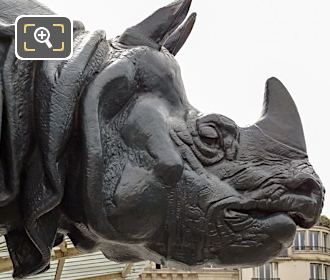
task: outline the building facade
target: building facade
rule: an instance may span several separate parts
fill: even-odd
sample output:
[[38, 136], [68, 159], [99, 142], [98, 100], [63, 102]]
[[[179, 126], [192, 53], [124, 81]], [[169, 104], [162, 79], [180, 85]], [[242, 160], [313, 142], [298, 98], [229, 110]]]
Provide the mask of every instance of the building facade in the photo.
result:
[[309, 230], [298, 229], [296, 235], [293, 246], [281, 253], [281, 256], [275, 259], [271, 262], [259, 267], [253, 268], [243, 269], [241, 273], [242, 280], [322, 280], [330, 280], [330, 232], [328, 228], [316, 226]]
[[237, 269], [219, 269], [207, 268], [198, 270], [190, 271], [185, 271], [170, 269], [163, 268], [159, 270], [152, 265], [148, 268], [140, 275], [140, 280], [200, 280], [237, 280], [241, 279], [241, 274], [240, 276], [241, 271]]
[[164, 279], [178, 279], [225, 280], [330, 280], [330, 231], [327, 227], [316, 226], [308, 230], [298, 228], [292, 247], [282, 252], [280, 256], [270, 262], [259, 267], [249, 268], [239, 270], [237, 269], [228, 270], [224, 269], [216, 269], [208, 268], [190, 272], [174, 270], [163, 268], [160, 269], [152, 264], [141, 274], [140, 279], [151, 280]]

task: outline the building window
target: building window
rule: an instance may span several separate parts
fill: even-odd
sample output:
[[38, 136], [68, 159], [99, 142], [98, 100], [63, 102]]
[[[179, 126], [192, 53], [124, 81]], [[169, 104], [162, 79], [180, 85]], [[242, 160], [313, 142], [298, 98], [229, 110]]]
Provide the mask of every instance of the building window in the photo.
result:
[[267, 280], [271, 279], [278, 278], [278, 264], [273, 262], [274, 263], [268, 263], [255, 269], [254, 276], [255, 274], [255, 278], [263, 280]]
[[324, 231], [323, 236], [323, 246], [324, 252], [328, 253], [329, 251], [328, 247], [329, 245], [329, 237], [328, 233], [325, 233]]
[[313, 250], [318, 250], [319, 248], [319, 232], [317, 231], [309, 231], [309, 245], [312, 251]]
[[297, 250], [305, 250], [305, 231], [297, 231], [294, 242], [294, 249]]
[[324, 265], [324, 276], [325, 280], [330, 280], [330, 266], [328, 265]]
[[315, 263], [311, 263], [310, 266], [310, 279], [313, 280], [317, 280], [322, 279], [322, 265], [320, 264]]

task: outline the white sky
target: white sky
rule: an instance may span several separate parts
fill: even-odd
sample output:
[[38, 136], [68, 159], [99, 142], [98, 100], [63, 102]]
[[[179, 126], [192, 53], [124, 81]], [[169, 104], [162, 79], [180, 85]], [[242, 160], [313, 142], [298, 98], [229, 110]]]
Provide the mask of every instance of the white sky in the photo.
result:
[[[266, 79], [272, 76], [279, 78], [290, 91], [298, 107], [303, 123], [310, 161], [320, 176], [326, 189], [330, 183], [329, 163], [330, 159], [330, 128], [328, 123], [330, 112], [330, 17], [330, 0], [266, 0], [194, 0], [191, 11], [196, 11], [198, 15], [197, 22], [190, 38], [177, 57], [181, 67], [188, 97], [191, 103], [204, 113], [216, 112], [231, 118], [241, 126], [254, 123], [258, 118], [262, 109], [264, 86]], [[57, 13], [84, 22], [87, 30], [104, 29], [110, 38], [117, 36], [128, 27], [134, 25], [160, 7], [170, 3], [170, 0], [79, 0], [39, 0], [47, 5]], [[323, 213], [330, 216], [330, 205], [329, 194], [327, 194]]]

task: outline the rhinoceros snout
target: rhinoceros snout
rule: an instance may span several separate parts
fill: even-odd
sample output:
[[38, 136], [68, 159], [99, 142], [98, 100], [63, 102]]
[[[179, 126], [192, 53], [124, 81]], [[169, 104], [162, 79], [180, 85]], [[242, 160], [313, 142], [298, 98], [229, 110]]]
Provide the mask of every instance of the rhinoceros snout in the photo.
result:
[[321, 182], [316, 175], [305, 173], [301, 173], [295, 177], [291, 184], [288, 184], [288, 187], [297, 198], [301, 200], [298, 211], [290, 211], [289, 213], [290, 217], [294, 220], [296, 224], [304, 228], [309, 228], [316, 224], [323, 207], [324, 197], [325, 190]]

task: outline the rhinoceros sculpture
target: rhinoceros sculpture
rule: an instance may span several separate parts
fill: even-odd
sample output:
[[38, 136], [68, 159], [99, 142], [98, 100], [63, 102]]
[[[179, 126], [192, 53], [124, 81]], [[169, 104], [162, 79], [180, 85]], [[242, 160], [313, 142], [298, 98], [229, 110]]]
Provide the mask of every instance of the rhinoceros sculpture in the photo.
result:
[[79, 21], [74, 23], [74, 54], [68, 61], [21, 61], [14, 56], [14, 20], [21, 14], [53, 14], [52, 11], [33, 0], [1, 0], [0, 5], [0, 80], [1, 96], [0, 233], [4, 234], [13, 264], [15, 278], [21, 278], [45, 271], [49, 266], [52, 247], [60, 243], [64, 235], [68, 235], [78, 249], [88, 252], [99, 250], [109, 259], [121, 262], [148, 260], [173, 266], [195, 267], [210, 264], [220, 267], [257, 265], [268, 261], [292, 243], [297, 226], [308, 228], [316, 223], [321, 212], [324, 194], [323, 186], [308, 160], [302, 125], [297, 109], [289, 93], [279, 80], [272, 78], [267, 81], [263, 114], [260, 120], [248, 127], [240, 127], [232, 120], [219, 114], [203, 115], [188, 102], [175, 55], [181, 49], [194, 25], [196, 13], [186, 18], [191, 4], [191, 0], [179, 0], [160, 9], [140, 23], [126, 30], [121, 36], [108, 41], [103, 31], [87, 32]]

